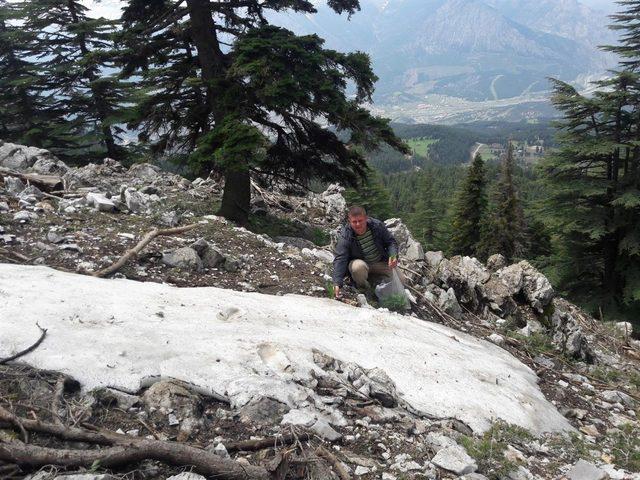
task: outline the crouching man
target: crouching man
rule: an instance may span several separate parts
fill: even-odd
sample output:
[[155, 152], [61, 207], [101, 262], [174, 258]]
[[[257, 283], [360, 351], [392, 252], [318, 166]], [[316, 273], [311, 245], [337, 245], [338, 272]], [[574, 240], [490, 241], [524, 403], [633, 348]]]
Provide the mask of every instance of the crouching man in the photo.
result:
[[[387, 281], [398, 262], [398, 244], [383, 222], [374, 218], [369, 218], [364, 208], [353, 205], [348, 212], [348, 222], [341, 230], [335, 250], [332, 279], [336, 298], [340, 296], [345, 276], [349, 272], [357, 287], [363, 291], [371, 288], [371, 282]], [[403, 276], [398, 272], [400, 279], [404, 281]]]

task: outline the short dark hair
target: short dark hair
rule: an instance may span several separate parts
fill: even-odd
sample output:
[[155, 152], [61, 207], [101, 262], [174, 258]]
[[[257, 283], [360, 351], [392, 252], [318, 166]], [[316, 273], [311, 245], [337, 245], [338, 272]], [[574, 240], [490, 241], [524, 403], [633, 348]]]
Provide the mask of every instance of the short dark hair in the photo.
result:
[[359, 206], [353, 206], [348, 209], [348, 215], [349, 217], [362, 216], [367, 216], [366, 211], [363, 207]]

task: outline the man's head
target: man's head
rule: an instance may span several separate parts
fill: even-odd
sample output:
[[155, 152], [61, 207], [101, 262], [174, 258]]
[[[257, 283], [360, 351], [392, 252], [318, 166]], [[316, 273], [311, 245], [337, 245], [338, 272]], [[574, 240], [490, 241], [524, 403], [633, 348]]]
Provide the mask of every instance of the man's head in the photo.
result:
[[362, 235], [366, 232], [367, 228], [367, 215], [365, 209], [361, 207], [357, 206], [352, 206], [348, 211], [348, 217], [349, 223], [354, 232], [358, 235]]

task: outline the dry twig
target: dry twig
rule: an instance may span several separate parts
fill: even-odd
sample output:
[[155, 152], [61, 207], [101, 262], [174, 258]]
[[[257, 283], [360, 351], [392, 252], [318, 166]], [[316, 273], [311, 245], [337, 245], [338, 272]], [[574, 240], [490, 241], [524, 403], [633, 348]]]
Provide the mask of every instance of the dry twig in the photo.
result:
[[27, 348], [9, 357], [0, 360], [0, 365], [3, 365], [16, 359], [28, 354], [37, 348], [41, 344], [45, 337], [48, 329], [44, 329], [38, 324], [36, 324], [40, 330], [41, 334], [38, 340], [34, 344]]
[[196, 228], [199, 224], [191, 224], [186, 226], [168, 229], [154, 229], [145, 235], [139, 243], [133, 248], [129, 250], [116, 262], [110, 266], [97, 272], [93, 272], [91, 276], [98, 277], [104, 277], [116, 272], [125, 265], [128, 261], [136, 256], [155, 238], [159, 236], [170, 236], [186, 232]]

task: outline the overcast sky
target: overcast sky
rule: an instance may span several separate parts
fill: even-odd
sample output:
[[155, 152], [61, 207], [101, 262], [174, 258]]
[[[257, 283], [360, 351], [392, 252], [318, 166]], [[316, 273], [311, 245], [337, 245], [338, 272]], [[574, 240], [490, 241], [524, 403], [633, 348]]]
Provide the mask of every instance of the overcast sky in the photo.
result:
[[[82, 0], [82, 2], [90, 8], [93, 14], [97, 16], [103, 16], [107, 18], [118, 18], [120, 14], [120, 7], [124, 2], [120, 0]], [[619, 6], [615, 4], [615, 0], [580, 0], [582, 3], [594, 8], [611, 12], [615, 11]]]

